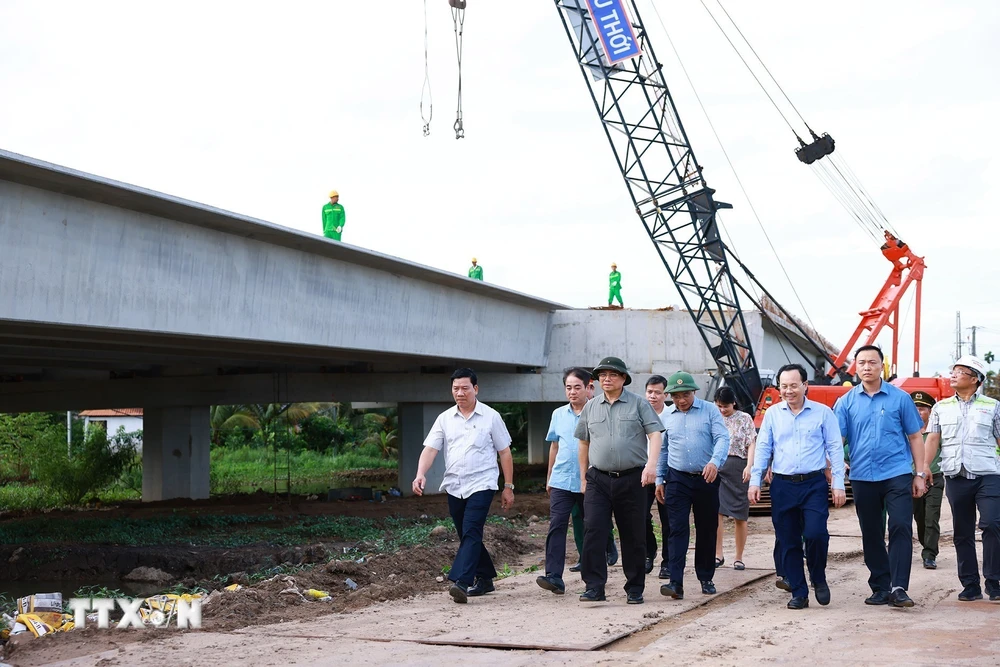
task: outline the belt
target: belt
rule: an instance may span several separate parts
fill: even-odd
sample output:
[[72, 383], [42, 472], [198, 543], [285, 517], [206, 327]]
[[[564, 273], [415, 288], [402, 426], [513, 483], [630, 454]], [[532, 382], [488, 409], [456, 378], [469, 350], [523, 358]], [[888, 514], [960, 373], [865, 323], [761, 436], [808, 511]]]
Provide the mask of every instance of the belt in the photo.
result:
[[610, 477], [615, 478], [623, 477], [627, 475], [642, 471], [643, 467], [636, 467], [620, 471], [607, 471], [601, 470], [595, 467], [590, 468], [596, 472], [597, 472]]
[[671, 471], [688, 477], [695, 478], [699, 478], [703, 477], [703, 472], [690, 472], [674, 469], [670, 469]]
[[802, 482], [820, 475], [824, 475], [825, 469], [819, 470], [807, 473], [801, 474], [786, 475], [786, 474], [773, 473], [773, 477], [780, 479], [793, 482]]

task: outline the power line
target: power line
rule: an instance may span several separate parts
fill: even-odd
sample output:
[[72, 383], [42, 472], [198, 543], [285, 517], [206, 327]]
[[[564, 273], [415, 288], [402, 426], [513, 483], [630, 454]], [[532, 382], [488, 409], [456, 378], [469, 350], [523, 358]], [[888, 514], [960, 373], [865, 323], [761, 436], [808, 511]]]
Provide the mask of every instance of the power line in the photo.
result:
[[[710, 127], [742, 192], [757, 223], [788, 283], [795, 297], [811, 326], [815, 329], [815, 326], [782, 261], [760, 218], [752, 201], [720, 137], [694, 84], [664, 23], [654, 0], [650, 0], [651, 5], [683, 72]], [[734, 254], [738, 254], [727, 229], [723, 228], [730, 239], [730, 245]]]

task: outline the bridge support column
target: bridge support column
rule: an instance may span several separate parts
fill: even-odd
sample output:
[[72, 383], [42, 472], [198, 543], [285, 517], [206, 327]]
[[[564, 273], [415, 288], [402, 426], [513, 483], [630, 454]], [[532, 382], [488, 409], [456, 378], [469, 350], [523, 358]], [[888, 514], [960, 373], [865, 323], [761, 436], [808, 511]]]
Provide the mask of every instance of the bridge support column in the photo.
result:
[[528, 403], [528, 464], [547, 464], [548, 460], [549, 443], [545, 440], [551, 419], [552, 413], [560, 404], [556, 403]]
[[143, 472], [142, 500], [146, 502], [178, 498], [204, 499], [209, 497], [210, 445], [210, 419], [208, 406], [168, 407], [145, 408], [143, 412], [143, 450], [142, 454]]
[[[423, 449], [423, 442], [440, 413], [455, 405], [452, 403], [399, 403], [397, 409], [399, 429], [399, 475], [398, 488], [407, 496], [412, 495], [411, 485], [415, 476], [420, 455]], [[444, 460], [443, 453], [439, 452], [431, 468], [426, 475], [425, 493], [438, 493], [444, 472]]]

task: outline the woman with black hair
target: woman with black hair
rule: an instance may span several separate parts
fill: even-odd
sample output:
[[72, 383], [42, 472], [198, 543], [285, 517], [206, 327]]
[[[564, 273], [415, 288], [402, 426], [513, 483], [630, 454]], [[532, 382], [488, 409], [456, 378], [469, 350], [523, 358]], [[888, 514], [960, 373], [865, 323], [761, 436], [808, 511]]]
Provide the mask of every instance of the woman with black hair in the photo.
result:
[[748, 487], [750, 478], [750, 464], [753, 460], [756, 437], [755, 427], [750, 415], [737, 409], [735, 394], [731, 388], [723, 386], [716, 392], [715, 403], [722, 414], [730, 435], [730, 447], [726, 461], [720, 469], [719, 512], [716, 552], [716, 567], [720, 567], [726, 562], [723, 555], [724, 517], [734, 518], [736, 547], [734, 570], [745, 570], [742, 559], [748, 531], [747, 522], [749, 515]]

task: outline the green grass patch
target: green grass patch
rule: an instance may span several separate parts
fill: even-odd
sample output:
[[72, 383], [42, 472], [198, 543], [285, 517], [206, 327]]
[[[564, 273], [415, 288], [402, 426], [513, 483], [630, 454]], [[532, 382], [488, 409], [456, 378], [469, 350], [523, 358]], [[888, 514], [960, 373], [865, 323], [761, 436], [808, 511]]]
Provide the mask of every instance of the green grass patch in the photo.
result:
[[77, 520], [37, 518], [10, 521], [0, 526], [0, 544], [13, 545], [35, 543], [103, 544], [129, 546], [185, 545], [215, 547], [234, 547], [258, 544], [289, 546], [326, 541], [354, 543], [356, 549], [367, 551], [394, 552], [404, 547], [427, 543], [430, 531], [437, 525], [449, 525], [448, 519], [426, 520], [403, 519], [392, 517], [378, 520], [355, 517], [331, 516], [300, 517], [290, 521], [271, 515], [176, 515], [138, 519], [113, 519], [91, 518]]

